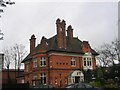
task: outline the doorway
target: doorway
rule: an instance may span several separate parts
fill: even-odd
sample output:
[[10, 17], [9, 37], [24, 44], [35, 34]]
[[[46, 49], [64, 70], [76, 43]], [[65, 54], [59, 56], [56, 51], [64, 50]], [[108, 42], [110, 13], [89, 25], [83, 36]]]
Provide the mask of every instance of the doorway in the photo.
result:
[[79, 83], [80, 81], [80, 76], [75, 76], [75, 83]]

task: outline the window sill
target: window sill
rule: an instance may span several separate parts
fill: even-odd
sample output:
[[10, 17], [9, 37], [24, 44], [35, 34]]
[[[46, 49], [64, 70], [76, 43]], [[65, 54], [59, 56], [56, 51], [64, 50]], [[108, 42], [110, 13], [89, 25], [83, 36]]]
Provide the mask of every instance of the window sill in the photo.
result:
[[76, 67], [76, 65], [71, 65], [71, 67]]
[[47, 67], [45, 66], [39, 66], [42, 67]]

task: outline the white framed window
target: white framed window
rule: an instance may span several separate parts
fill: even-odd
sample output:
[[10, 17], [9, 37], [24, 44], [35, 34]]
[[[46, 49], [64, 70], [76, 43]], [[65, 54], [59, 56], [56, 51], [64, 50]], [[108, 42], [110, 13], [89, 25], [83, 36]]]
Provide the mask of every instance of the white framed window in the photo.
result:
[[71, 62], [71, 66], [76, 66], [76, 61], [74, 57], [72, 57]]
[[36, 85], [35, 81], [33, 81], [32, 84], [34, 87]]
[[45, 57], [41, 57], [40, 60], [40, 67], [46, 66], [46, 58]]
[[84, 56], [83, 62], [84, 64], [82, 65], [86, 66], [87, 65], [87, 61], [85, 57]]
[[65, 84], [67, 84], [67, 80], [65, 78]]
[[71, 83], [71, 78], [68, 78], [68, 82]]
[[22, 79], [21, 83], [24, 83], [24, 79]]
[[51, 86], [52, 84], [52, 79], [50, 82]]
[[91, 58], [87, 58], [87, 66], [91, 66]]
[[28, 72], [29, 70], [29, 65], [27, 64], [25, 64], [26, 70], [24, 71]]
[[33, 80], [32, 85], [35, 86], [36, 86], [36, 81], [38, 78], [37, 74], [34, 74], [33, 76]]
[[92, 57], [90, 56], [84, 56], [83, 59], [83, 69], [93, 69], [92, 64]]
[[33, 68], [36, 68], [37, 66], [37, 59], [36, 57], [33, 61]]
[[56, 78], [55, 80], [55, 84], [58, 84], [58, 80]]
[[41, 82], [42, 84], [46, 84], [46, 73], [41, 73], [40, 76]]
[[72, 80], [74, 84], [75, 82], [74, 77]]
[[36, 73], [33, 77], [33, 80], [37, 80], [38, 76], [37, 78], [37, 74]]

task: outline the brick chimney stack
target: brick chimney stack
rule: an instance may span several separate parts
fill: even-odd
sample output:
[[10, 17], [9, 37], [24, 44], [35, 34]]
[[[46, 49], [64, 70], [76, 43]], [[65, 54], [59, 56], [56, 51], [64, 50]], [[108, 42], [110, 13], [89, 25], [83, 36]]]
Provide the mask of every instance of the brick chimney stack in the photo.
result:
[[57, 34], [57, 43], [59, 48], [63, 48], [66, 49], [66, 24], [64, 20], [63, 19], [61, 23], [61, 20], [59, 18], [56, 20]]
[[62, 29], [63, 39], [63, 48], [66, 49], [66, 23], [63, 19], [61, 25]]
[[67, 36], [70, 40], [71, 42], [73, 39], [73, 30], [71, 25], [70, 24], [67, 28]]
[[32, 54], [35, 49], [35, 45], [36, 39], [34, 33], [31, 37], [30, 42], [30, 53]]
[[92, 52], [91, 51], [90, 46], [88, 41], [83, 41], [82, 49], [84, 53]]

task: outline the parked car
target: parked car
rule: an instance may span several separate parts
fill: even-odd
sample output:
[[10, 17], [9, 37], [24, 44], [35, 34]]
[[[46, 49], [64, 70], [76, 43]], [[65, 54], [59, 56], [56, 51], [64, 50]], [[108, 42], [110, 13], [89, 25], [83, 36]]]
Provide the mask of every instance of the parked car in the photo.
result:
[[53, 86], [51, 85], [45, 85], [41, 84], [33, 87], [34, 88], [53, 88]]
[[75, 83], [77, 84], [72, 84], [66, 87], [68, 90], [71, 88], [71, 89], [74, 88], [89, 89], [92, 90], [102, 90], [98, 88], [96, 88], [92, 86], [87, 83]]

